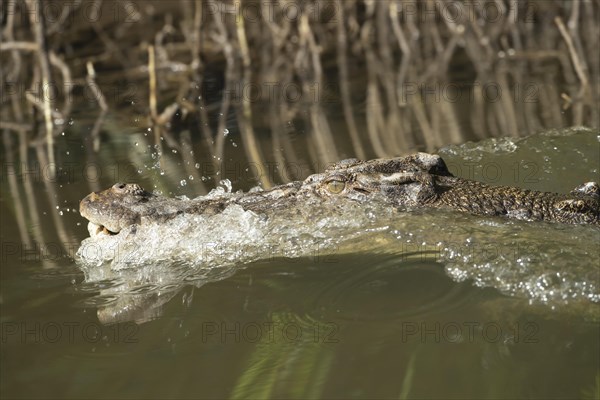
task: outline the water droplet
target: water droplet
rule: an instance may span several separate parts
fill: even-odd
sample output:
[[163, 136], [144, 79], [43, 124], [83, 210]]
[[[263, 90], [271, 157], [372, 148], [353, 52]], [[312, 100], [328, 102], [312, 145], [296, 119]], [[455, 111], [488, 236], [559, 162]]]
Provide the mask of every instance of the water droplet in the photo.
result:
[[180, 182], [180, 186], [181, 186], [183, 187], [187, 185], [187, 181], [185, 180], [181, 180]]
[[229, 129], [225, 128], [223, 132], [224, 136], [226, 136], [230, 133]]
[[200, 168], [200, 164], [199, 163], [195, 163], [195, 168], [198, 169]]

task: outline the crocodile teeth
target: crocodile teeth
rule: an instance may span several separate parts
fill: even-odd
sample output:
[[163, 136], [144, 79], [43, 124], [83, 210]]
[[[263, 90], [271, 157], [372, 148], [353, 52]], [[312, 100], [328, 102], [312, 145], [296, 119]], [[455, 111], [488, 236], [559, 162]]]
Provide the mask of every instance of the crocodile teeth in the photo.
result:
[[117, 233], [111, 231], [106, 228], [105, 226], [96, 224], [92, 222], [89, 222], [87, 227], [90, 235], [90, 237], [96, 237], [100, 235], [116, 235]]

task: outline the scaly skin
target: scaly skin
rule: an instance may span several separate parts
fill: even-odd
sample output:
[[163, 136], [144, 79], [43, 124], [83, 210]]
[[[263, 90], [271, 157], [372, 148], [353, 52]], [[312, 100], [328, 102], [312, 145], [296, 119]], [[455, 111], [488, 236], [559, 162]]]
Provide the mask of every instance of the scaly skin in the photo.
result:
[[[533, 191], [507, 186], [491, 186], [475, 181], [462, 179], [454, 177], [436, 177], [435, 182], [437, 195], [430, 204], [437, 206], [479, 215], [503, 215], [519, 219], [538, 220], [576, 224], [599, 224], [600, 218], [600, 203], [598, 197], [592, 194], [588, 195], [577, 190], [568, 195]], [[597, 184], [594, 188], [590, 183], [588, 190], [598, 190]]]
[[268, 216], [284, 208], [298, 207], [315, 200], [325, 207], [330, 203], [327, 199], [338, 198], [361, 202], [374, 201], [404, 209], [427, 207], [449, 209], [478, 215], [497, 216], [528, 220], [539, 220], [575, 224], [600, 224], [600, 190], [596, 183], [589, 182], [576, 188], [569, 195], [534, 191], [505, 186], [491, 186], [475, 181], [454, 177], [439, 156], [421, 153], [412, 156], [366, 161], [351, 159], [339, 162], [320, 174], [311, 175], [302, 182], [294, 182], [276, 187], [267, 191], [239, 193], [185, 200], [160, 196], [146, 191], [136, 184], [117, 183], [107, 190], [89, 195], [80, 202], [80, 214], [90, 221], [90, 234], [93, 229], [107, 233], [117, 233], [127, 226], [148, 222], [163, 222], [181, 214], [197, 214], [212, 215], [220, 212], [230, 205], [236, 204], [247, 210]]

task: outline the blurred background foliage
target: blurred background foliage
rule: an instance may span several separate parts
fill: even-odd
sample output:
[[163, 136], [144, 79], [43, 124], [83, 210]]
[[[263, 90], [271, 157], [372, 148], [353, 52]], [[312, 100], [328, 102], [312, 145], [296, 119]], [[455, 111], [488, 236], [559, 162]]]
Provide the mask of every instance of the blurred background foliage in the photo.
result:
[[[74, 0], [67, 1], [8, 0], [2, 1], [1, 75], [2, 92], [0, 121], [6, 152], [20, 147], [18, 155], [25, 164], [34, 148], [37, 160], [55, 170], [54, 142], [67, 123], [82, 113], [100, 118], [80, 137], [90, 155], [101, 148], [106, 131], [153, 128], [147, 140], [156, 146], [184, 150], [196, 142], [202, 148], [195, 158], [221, 161], [227, 154], [226, 137], [230, 131], [239, 133], [246, 160], [264, 168], [266, 160], [296, 162], [300, 159], [323, 165], [352, 155], [361, 158], [395, 156], [420, 150], [433, 151], [446, 144], [489, 137], [526, 135], [545, 129], [576, 125], [598, 126], [599, 61], [597, 55], [599, 5], [597, 1], [568, 1], [316, 0], [242, 1], [186, 0], [156, 1]], [[263, 176], [260, 181], [264, 186], [302, 176]], [[117, 127], [106, 122], [107, 113], [119, 122]]]

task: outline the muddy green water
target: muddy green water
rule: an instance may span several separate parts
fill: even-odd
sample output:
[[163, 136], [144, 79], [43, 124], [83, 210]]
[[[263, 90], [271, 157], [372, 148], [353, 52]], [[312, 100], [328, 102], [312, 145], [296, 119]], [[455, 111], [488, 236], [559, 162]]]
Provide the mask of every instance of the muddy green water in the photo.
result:
[[[529, 229], [524, 222], [510, 230], [502, 220], [489, 219], [485, 228], [477, 218], [443, 215], [453, 228], [442, 232], [462, 240], [471, 237], [511, 248], [524, 241], [527, 256], [540, 256], [511, 278], [542, 277], [564, 271], [562, 284], [593, 296], [533, 301], [526, 290], [510, 290], [494, 284], [488, 262], [435, 257], [416, 246], [406, 246], [404, 231], [370, 250], [286, 258], [275, 255], [231, 269], [208, 268], [202, 277], [177, 284], [138, 286], [128, 293], [101, 295], [116, 284], [111, 280], [88, 282], [72, 257], [86, 233], [85, 222], [73, 209], [90, 188], [89, 181], [79, 178], [55, 184], [59, 211], [45, 205], [46, 187], [34, 179], [33, 189], [40, 207], [40, 230], [49, 247], [34, 250], [18, 239], [12, 196], [3, 180], [1, 210], [2, 259], [0, 303], [2, 307], [1, 397], [140, 398], [192, 397], [229, 398], [334, 398], [594, 398], [600, 392], [600, 332], [598, 318], [599, 231], [537, 224]], [[533, 189], [566, 192], [581, 182], [600, 179], [600, 137], [597, 130], [573, 129], [517, 140], [500, 139], [445, 148], [440, 152], [455, 174], [496, 184], [511, 184]], [[142, 151], [141, 176], [129, 168], [137, 139], [133, 139], [113, 142], [118, 163], [105, 168], [98, 185], [104, 188], [120, 178], [150, 183], [156, 174], [151, 155]], [[64, 141], [62, 157], [80, 166], [84, 163], [79, 146]], [[501, 262], [502, 280], [519, 265], [518, 257]], [[102, 312], [119, 303], [122, 322], [114, 323]], [[55, 212], [68, 230], [62, 239], [51, 228]], [[193, 184], [162, 188], [177, 194], [193, 193]], [[382, 239], [381, 232], [359, 236], [362, 242]], [[175, 163], [166, 173], [185, 178]], [[234, 184], [234, 188], [252, 186], [241, 177]], [[458, 270], [470, 272], [461, 278]], [[384, 247], [399, 246], [394, 252]]]

